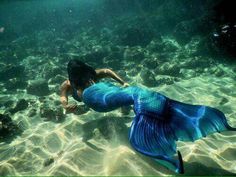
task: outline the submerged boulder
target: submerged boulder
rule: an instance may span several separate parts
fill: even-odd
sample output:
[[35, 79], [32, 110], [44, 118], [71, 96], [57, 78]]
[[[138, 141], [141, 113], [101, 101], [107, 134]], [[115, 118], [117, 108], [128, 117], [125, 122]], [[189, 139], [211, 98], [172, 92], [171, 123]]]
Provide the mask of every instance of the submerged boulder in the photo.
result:
[[13, 91], [17, 89], [25, 89], [27, 86], [27, 82], [22, 78], [14, 78], [10, 79], [6, 82], [5, 87], [8, 91], [9, 90]]
[[9, 115], [1, 114], [0, 115], [0, 142], [3, 141], [8, 143], [12, 141], [14, 137], [21, 134], [23, 130], [14, 123]]
[[28, 107], [28, 102], [24, 99], [20, 99], [17, 103], [15, 107], [9, 110], [9, 112], [13, 114], [19, 111], [24, 110]]
[[141, 71], [140, 75], [142, 78], [143, 84], [149, 87], [153, 87], [157, 86], [157, 82], [156, 81], [155, 76], [150, 70], [146, 69], [145, 69]]
[[50, 79], [55, 77], [57, 75], [62, 73], [62, 68], [55, 66], [51, 67], [53, 66], [48, 65], [45, 69], [46, 70], [44, 78], [46, 79]]
[[60, 106], [54, 106], [56, 105], [51, 106], [48, 104], [43, 104], [40, 108], [40, 113], [41, 117], [45, 119], [45, 121], [61, 122], [64, 120], [65, 116], [63, 113], [63, 108]]
[[130, 61], [134, 61], [138, 63], [139, 63], [144, 59], [145, 55], [144, 53], [146, 52], [140, 47], [126, 47], [124, 51], [123, 56], [124, 60]]
[[9, 79], [15, 78], [19, 78], [24, 76], [24, 72], [25, 68], [23, 66], [19, 65], [18, 66], [11, 64], [6, 65], [2, 64], [0, 65], [2, 65], [0, 69], [0, 81], [5, 81]]
[[50, 93], [47, 81], [43, 79], [38, 79], [40, 80], [36, 80], [30, 81], [28, 86], [27, 89], [26, 88], [28, 94], [30, 94], [38, 96], [45, 96], [50, 94]]

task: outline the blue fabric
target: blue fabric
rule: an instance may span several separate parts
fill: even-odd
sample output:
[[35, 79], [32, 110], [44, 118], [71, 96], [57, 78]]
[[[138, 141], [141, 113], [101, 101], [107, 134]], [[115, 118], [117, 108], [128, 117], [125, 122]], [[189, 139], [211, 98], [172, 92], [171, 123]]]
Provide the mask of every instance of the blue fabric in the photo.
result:
[[163, 160], [171, 164], [175, 167], [175, 171], [179, 173], [183, 173], [183, 167], [181, 155], [178, 151], [178, 159], [174, 158], [176, 151], [176, 145], [175, 141], [179, 140], [184, 141], [194, 141], [211, 133], [224, 131], [227, 130], [236, 130], [236, 129], [229, 126], [223, 113], [216, 109], [207, 106], [186, 104], [170, 99], [159, 93], [136, 87], [131, 87], [121, 88], [109, 83], [100, 82], [85, 89], [83, 93], [83, 102], [96, 111], [101, 112], [108, 112], [123, 106], [134, 105], [135, 117], [130, 128], [129, 139], [132, 146], [139, 152], [158, 160]]

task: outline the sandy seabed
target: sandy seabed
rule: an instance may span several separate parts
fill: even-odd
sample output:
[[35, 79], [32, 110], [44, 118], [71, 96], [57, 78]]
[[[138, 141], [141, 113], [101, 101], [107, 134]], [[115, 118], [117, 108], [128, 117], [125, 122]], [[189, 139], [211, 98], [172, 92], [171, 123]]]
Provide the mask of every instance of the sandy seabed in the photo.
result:
[[[9, 144], [0, 143], [0, 175], [159, 175], [163, 176], [168, 175], [175, 175], [175, 173], [167, 169], [153, 160], [136, 152], [130, 145], [128, 141], [128, 133], [130, 124], [134, 115], [133, 112], [125, 116], [118, 110], [107, 113], [98, 113], [91, 110], [86, 113], [81, 115], [71, 114], [67, 114], [64, 122], [60, 123], [38, 121], [37, 116], [33, 118], [29, 117], [28, 114], [31, 108], [16, 113], [13, 118], [15, 120], [22, 119], [28, 127], [21, 136], [17, 137]], [[214, 134], [193, 142], [177, 142], [177, 148], [181, 152], [183, 157], [186, 175], [231, 175], [236, 174], [236, 136], [235, 132], [224, 132]], [[201, 76], [177, 82], [171, 85], [163, 85], [151, 89], [161, 93], [173, 99], [192, 104], [202, 104], [218, 108], [224, 112], [231, 126], [236, 126], [236, 89], [236, 82], [230, 77], [217, 78], [217, 77], [205, 74]], [[221, 98], [225, 98], [229, 101], [220, 106]], [[50, 98], [59, 99], [55, 93], [48, 97]], [[25, 93], [17, 97], [25, 97]], [[135, 82], [139, 80], [138, 76]]]

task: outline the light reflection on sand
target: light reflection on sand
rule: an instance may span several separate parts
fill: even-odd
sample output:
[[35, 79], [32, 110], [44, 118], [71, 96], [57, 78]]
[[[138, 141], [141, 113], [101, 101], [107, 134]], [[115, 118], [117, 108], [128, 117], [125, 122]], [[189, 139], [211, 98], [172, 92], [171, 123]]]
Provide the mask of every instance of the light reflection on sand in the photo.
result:
[[[35, 121], [26, 116], [23, 116], [25, 123], [28, 127], [21, 136], [15, 139], [11, 144], [7, 145], [1, 143], [0, 150], [0, 174], [3, 175], [134, 175], [138, 176], [145, 175], [174, 175], [174, 173], [166, 169], [149, 158], [139, 154], [129, 145], [126, 125], [131, 123], [123, 120], [120, 111], [117, 110], [113, 112], [104, 114], [91, 111], [83, 115], [67, 114], [65, 122], [59, 123], [48, 122], [40, 121]], [[224, 132], [221, 134], [217, 133], [193, 142], [178, 142], [177, 145], [182, 154], [187, 175], [207, 174], [216, 174], [229, 175], [236, 172], [236, 136], [235, 132]], [[216, 107], [225, 113], [229, 121], [230, 125], [236, 127], [235, 111], [236, 109], [236, 98], [235, 81], [230, 78], [219, 78], [207, 76], [202, 76], [175, 83], [172, 85], [163, 85], [154, 89], [174, 99], [189, 103], [209, 105], [209, 106]], [[227, 98], [228, 102], [223, 105], [219, 105], [223, 97]], [[22, 117], [22, 112], [15, 115], [13, 119], [17, 120]], [[132, 120], [133, 113], [130, 113], [130, 120]], [[110, 126], [102, 126], [105, 123]], [[24, 113], [27, 115], [29, 110]], [[122, 129], [119, 133], [119, 128]]]

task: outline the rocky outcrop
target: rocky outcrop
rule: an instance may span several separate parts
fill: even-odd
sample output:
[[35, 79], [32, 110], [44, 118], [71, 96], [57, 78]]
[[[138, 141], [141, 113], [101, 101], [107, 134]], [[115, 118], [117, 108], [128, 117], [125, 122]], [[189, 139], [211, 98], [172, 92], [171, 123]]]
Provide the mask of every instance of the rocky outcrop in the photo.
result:
[[30, 94], [38, 96], [45, 96], [50, 94], [50, 93], [47, 81], [43, 79], [38, 79], [40, 80], [34, 80], [30, 81], [28, 86], [27, 89], [27, 93]]
[[18, 135], [20, 135], [22, 132], [21, 128], [19, 127], [14, 123], [9, 115], [1, 114], [0, 115], [0, 142], [3, 141], [9, 143]]
[[25, 110], [28, 106], [28, 102], [24, 99], [20, 99], [16, 104], [14, 108], [10, 109], [9, 112], [13, 114], [19, 111]]
[[3, 82], [8, 80], [9, 79], [15, 78], [19, 78], [24, 76], [24, 66], [18, 65], [19, 66], [12, 64], [6, 64], [8, 65], [1, 64], [0, 71], [0, 81], [4, 81]]

